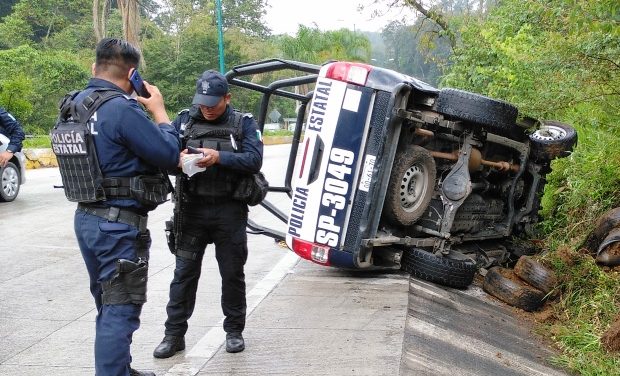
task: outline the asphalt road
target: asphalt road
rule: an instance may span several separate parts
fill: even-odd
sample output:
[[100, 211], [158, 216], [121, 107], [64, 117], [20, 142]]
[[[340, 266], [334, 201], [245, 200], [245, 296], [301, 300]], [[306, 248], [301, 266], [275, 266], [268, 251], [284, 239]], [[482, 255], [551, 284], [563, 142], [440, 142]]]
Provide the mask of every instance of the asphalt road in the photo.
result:
[[[172, 211], [171, 203], [166, 203], [150, 214], [149, 225], [153, 240], [149, 270], [148, 297], [141, 316], [141, 328], [134, 334], [132, 352], [134, 368], [154, 370], [158, 375], [252, 375], [275, 374], [298, 375], [393, 375], [399, 372], [407, 303], [408, 276], [402, 273], [384, 274], [356, 274], [319, 266], [299, 258], [292, 252], [264, 236], [250, 235], [246, 276], [248, 296], [248, 318], [245, 333], [246, 351], [229, 355], [222, 347], [224, 340], [220, 303], [220, 280], [214, 257], [205, 257], [195, 312], [189, 323], [186, 350], [169, 359], [155, 359], [150, 355], [163, 336], [168, 289], [174, 270], [174, 258], [167, 249], [163, 228]], [[0, 375], [54, 376], [93, 375], [93, 351], [95, 308], [88, 289], [88, 278], [73, 232], [73, 215], [76, 205], [67, 201], [62, 190], [52, 188], [62, 182], [57, 168], [27, 170], [27, 181], [13, 203], [0, 203], [0, 367]], [[272, 184], [283, 185], [289, 145], [266, 147], [263, 170]], [[252, 208], [250, 217], [258, 223], [277, 225], [284, 232], [284, 225], [260, 208]], [[269, 193], [268, 199], [287, 211], [288, 197], [281, 193]]]
[[[149, 227], [153, 237], [148, 284], [148, 301], [143, 308], [141, 328], [134, 335], [132, 350], [134, 368], [154, 371], [159, 375], [179, 376], [202, 375], [421, 375], [564, 375], [547, 362], [554, 354], [519, 321], [512, 310], [492, 299], [475, 286], [462, 291], [442, 287], [414, 279], [401, 272], [383, 273], [354, 273], [319, 266], [299, 258], [266, 236], [249, 235], [249, 257], [246, 269], [248, 300], [248, 318], [245, 334], [247, 349], [239, 354], [227, 354], [223, 348], [222, 316], [219, 304], [220, 281], [214, 257], [205, 257], [195, 313], [189, 324], [186, 350], [166, 360], [155, 359], [150, 355], [163, 336], [168, 287], [174, 271], [174, 258], [167, 249], [163, 228], [173, 209], [168, 202], [149, 215]], [[26, 183], [16, 201], [0, 205], [0, 375], [23, 376], [71, 376], [95, 374], [93, 351], [95, 308], [88, 289], [88, 277], [74, 236], [72, 223], [75, 204], [67, 202], [62, 190], [52, 187], [61, 183], [58, 168], [28, 170]], [[267, 146], [263, 170], [272, 184], [283, 185], [289, 146]], [[257, 223], [274, 225], [284, 232], [284, 224], [260, 208], [252, 208], [250, 216]], [[269, 193], [268, 199], [286, 212], [289, 199], [283, 194]]]

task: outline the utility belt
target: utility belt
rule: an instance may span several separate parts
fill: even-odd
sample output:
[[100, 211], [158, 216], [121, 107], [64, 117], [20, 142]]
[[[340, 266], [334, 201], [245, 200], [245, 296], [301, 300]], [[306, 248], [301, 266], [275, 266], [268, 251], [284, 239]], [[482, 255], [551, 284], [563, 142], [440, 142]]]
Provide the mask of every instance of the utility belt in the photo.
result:
[[143, 233], [147, 231], [147, 226], [148, 216], [144, 215], [140, 215], [126, 208], [112, 207], [105, 208], [101, 207], [97, 207], [79, 202], [78, 209], [90, 214], [103, 218], [111, 222], [117, 222], [126, 224], [138, 228], [139, 232]]

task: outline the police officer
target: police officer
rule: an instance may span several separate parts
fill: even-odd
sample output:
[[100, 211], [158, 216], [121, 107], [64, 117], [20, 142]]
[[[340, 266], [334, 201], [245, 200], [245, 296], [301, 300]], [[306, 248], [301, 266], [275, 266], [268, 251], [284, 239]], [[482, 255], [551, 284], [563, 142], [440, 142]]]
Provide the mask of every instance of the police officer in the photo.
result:
[[0, 168], [5, 167], [13, 157], [14, 153], [19, 152], [22, 148], [22, 141], [24, 140], [25, 136], [23, 129], [20, 123], [8, 112], [4, 108], [0, 107], [0, 134], [2, 134], [9, 138], [9, 143], [5, 151], [0, 152]]
[[[52, 146], [56, 149], [66, 194], [70, 200], [79, 202], [74, 219], [75, 232], [90, 279], [90, 287], [98, 312], [96, 320], [95, 359], [96, 375], [103, 376], [155, 375], [151, 372], [139, 372], [130, 367], [131, 360], [130, 349], [133, 332], [139, 328], [142, 305], [146, 300], [147, 263], [151, 241], [146, 225], [148, 212], [166, 199], [170, 183], [160, 169], [174, 168], [178, 165], [180, 144], [177, 131], [171, 124], [165, 109], [162, 96], [157, 87], [144, 83], [151, 97], [136, 99], [150, 111], [154, 121], [150, 120], [135, 100], [128, 95], [134, 92], [129, 78], [140, 62], [140, 52], [125, 40], [106, 38], [97, 43], [96, 59], [92, 69], [93, 75], [85, 89], [67, 101], [72, 113], [76, 113], [85, 108], [99, 106], [88, 122], [97, 158], [88, 160], [86, 164], [64, 162], [80, 160], [84, 155], [80, 151], [90, 146], [83, 142], [83, 137], [57, 135], [52, 130]], [[103, 179], [94, 191], [84, 187], [98, 185], [98, 179], [84, 179], [79, 176], [90, 176], [89, 168], [101, 172]], [[103, 191], [106, 199], [96, 201], [88, 198]], [[69, 174], [71, 168], [84, 165], [79, 173]], [[101, 103], [102, 95], [114, 95], [111, 99]], [[61, 144], [71, 141], [76, 145]], [[82, 187], [71, 191], [72, 186]]]
[[[196, 165], [207, 169], [189, 177], [185, 174], [180, 174], [176, 183], [179, 209], [175, 211], [176, 267], [170, 290], [164, 338], [154, 351], [154, 358], [168, 358], [185, 348], [184, 336], [188, 327], [188, 320], [194, 311], [197, 287], [201, 271], [201, 265], [207, 244], [213, 243], [222, 281], [221, 306], [225, 317], [223, 327], [226, 333], [226, 351], [233, 353], [243, 351], [245, 347], [243, 336], [246, 316], [246, 306], [244, 265], [247, 259], [247, 237], [246, 233], [248, 206], [245, 202], [233, 199], [233, 193], [242, 176], [258, 172], [262, 165], [263, 144], [255, 121], [250, 115], [235, 111], [230, 105], [231, 96], [226, 78], [218, 72], [210, 70], [204, 72], [197, 81], [195, 94], [191, 108], [180, 113], [173, 123], [183, 134], [183, 146], [197, 149], [204, 156], [196, 161]], [[188, 148], [181, 151], [181, 158], [185, 158]]]

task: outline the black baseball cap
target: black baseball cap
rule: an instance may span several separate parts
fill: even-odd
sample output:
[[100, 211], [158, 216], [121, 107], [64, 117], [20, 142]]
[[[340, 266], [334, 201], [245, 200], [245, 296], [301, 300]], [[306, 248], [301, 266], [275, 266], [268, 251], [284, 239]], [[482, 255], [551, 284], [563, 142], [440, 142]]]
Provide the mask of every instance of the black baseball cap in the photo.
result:
[[213, 107], [228, 93], [229, 89], [228, 83], [225, 76], [214, 70], [206, 70], [197, 81], [196, 86], [196, 93], [193, 99], [192, 105], [203, 105], [209, 107]]

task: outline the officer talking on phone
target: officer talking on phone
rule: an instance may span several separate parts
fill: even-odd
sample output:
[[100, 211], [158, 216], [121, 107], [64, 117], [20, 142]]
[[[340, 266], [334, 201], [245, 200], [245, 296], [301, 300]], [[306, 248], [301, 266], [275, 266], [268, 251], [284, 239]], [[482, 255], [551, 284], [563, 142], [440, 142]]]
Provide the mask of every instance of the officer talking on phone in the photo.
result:
[[[93, 77], [83, 91], [69, 93], [61, 103], [59, 119], [51, 133], [53, 149], [57, 156], [66, 196], [71, 201], [78, 203], [74, 219], [75, 234], [90, 278], [90, 290], [97, 308], [95, 350], [96, 376], [155, 375], [151, 372], [140, 372], [131, 368], [130, 346], [133, 333], [139, 326], [142, 306], [146, 299], [149, 251], [151, 240], [147, 225], [148, 212], [167, 199], [172, 185], [161, 169], [173, 169], [178, 165], [180, 144], [177, 130], [170, 124], [161, 93], [157, 87], [141, 81], [136, 70], [140, 60], [140, 53], [133, 45], [121, 39], [105, 38], [96, 46], [96, 60], [92, 68]], [[137, 102], [144, 105], [151, 114], [154, 122], [148, 118]], [[137, 101], [130, 96], [135, 90], [141, 91]]]
[[207, 70], [198, 79], [191, 109], [182, 111], [173, 123], [183, 134], [183, 145], [182, 158], [189, 158], [188, 153], [199, 153], [198, 158], [192, 160], [201, 172], [189, 175], [185, 173], [178, 174], [176, 186], [176, 204], [174, 216], [174, 232], [176, 243], [171, 249], [176, 256], [176, 267], [170, 290], [164, 338], [152, 354], [157, 358], [169, 358], [186, 347], [184, 337], [188, 327], [188, 320], [193, 313], [203, 257], [208, 244], [213, 243], [222, 283], [221, 298], [221, 307], [225, 317], [223, 327], [226, 333], [226, 351], [233, 353], [244, 351], [245, 343], [242, 335], [246, 318], [246, 292], [244, 266], [248, 255], [246, 230], [248, 211], [248, 204], [233, 195], [243, 176], [259, 172], [262, 165], [263, 149], [262, 139], [253, 116], [235, 111], [230, 104], [231, 96], [226, 78], [216, 71]]

